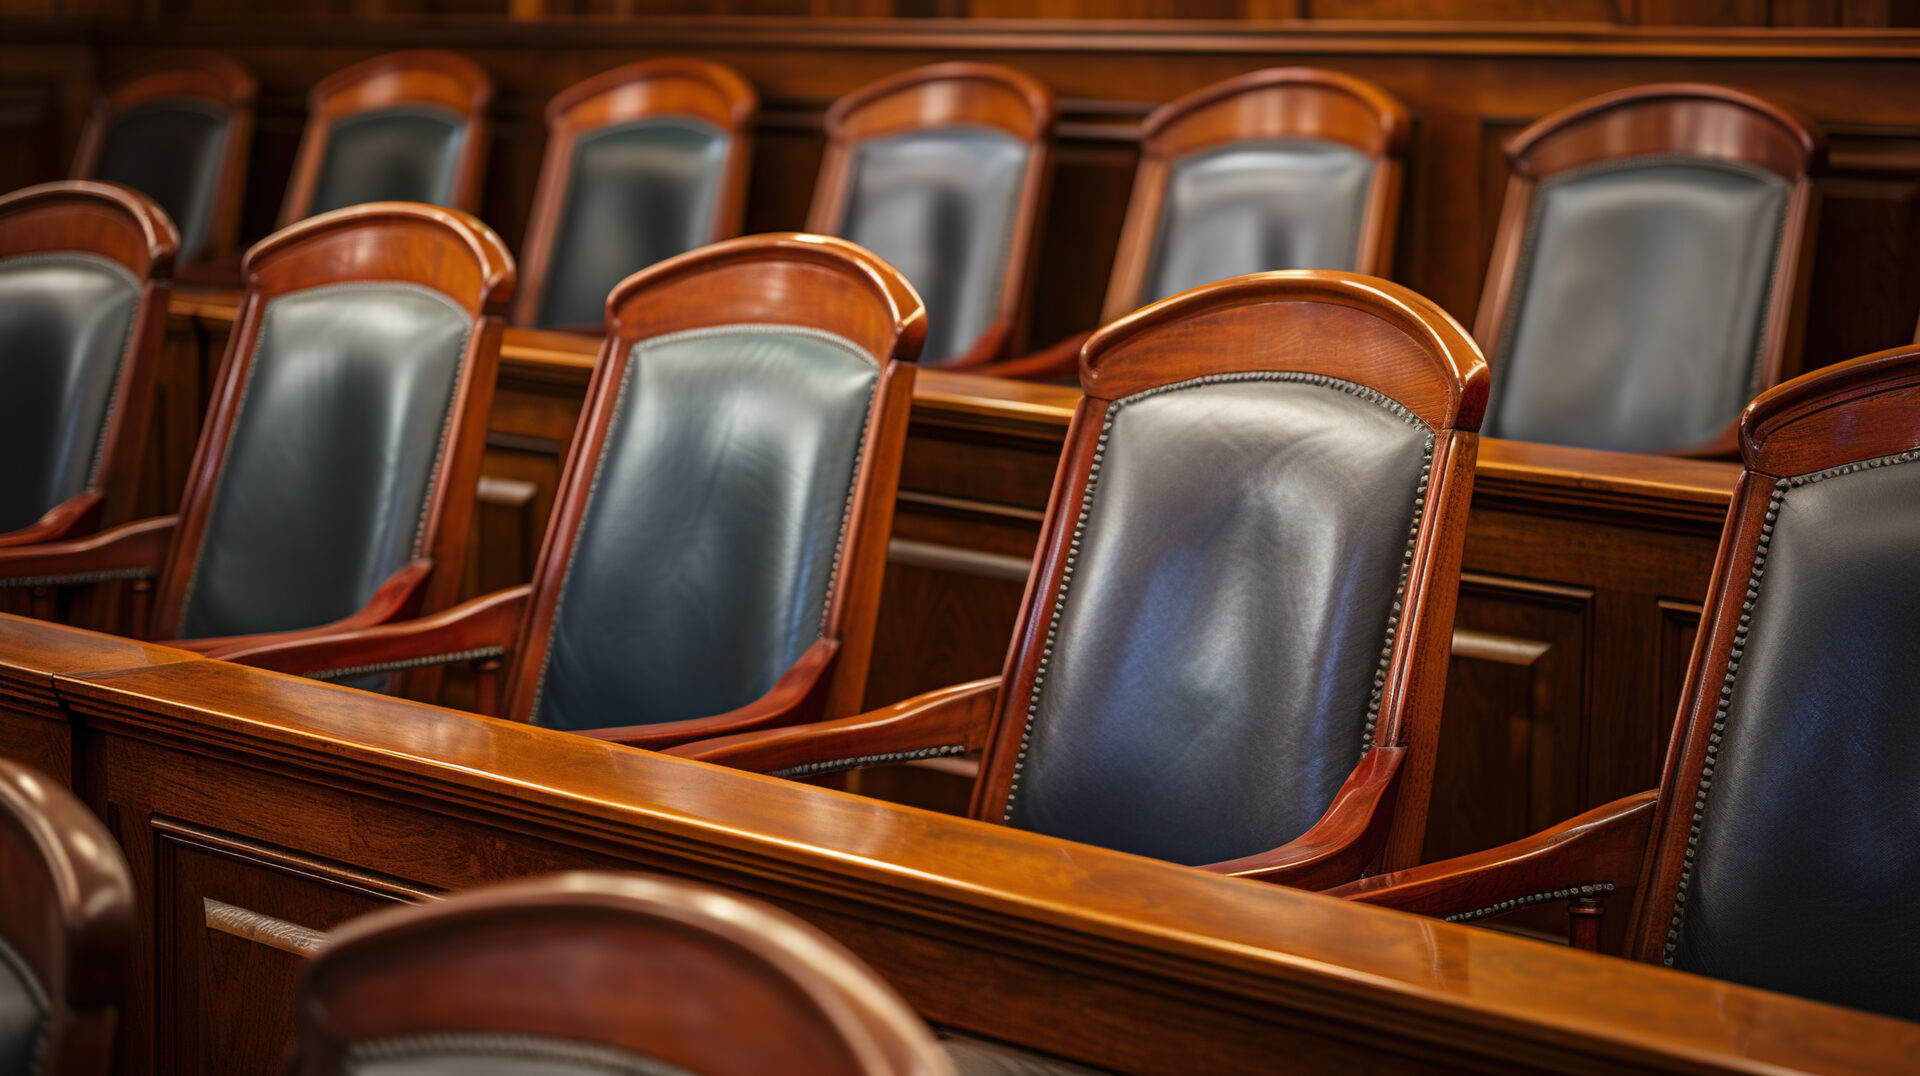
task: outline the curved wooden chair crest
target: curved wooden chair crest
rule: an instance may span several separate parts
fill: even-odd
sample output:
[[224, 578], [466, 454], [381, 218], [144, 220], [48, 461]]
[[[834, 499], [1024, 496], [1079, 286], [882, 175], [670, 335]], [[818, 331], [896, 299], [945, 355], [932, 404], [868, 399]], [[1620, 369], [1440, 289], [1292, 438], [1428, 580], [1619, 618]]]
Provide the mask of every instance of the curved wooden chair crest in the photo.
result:
[[1000, 357], [1011, 343], [1025, 304], [1051, 166], [1051, 128], [1057, 112], [1051, 91], [1024, 73], [994, 64], [942, 63], [902, 72], [841, 97], [826, 113], [827, 146], [808, 218], [807, 231], [841, 236], [872, 250], [907, 276], [928, 306], [928, 325], [923, 365], [966, 368]]
[[308, 118], [279, 220], [281, 228], [311, 216], [352, 205], [389, 201], [418, 202], [471, 212], [478, 210], [490, 132], [487, 110], [493, 95], [492, 81], [482, 69], [463, 56], [434, 49], [385, 54], [335, 72], [314, 86], [309, 95]]
[[[1157, 108], [1141, 124], [1141, 154], [1101, 316], [1103, 323], [1193, 287], [1256, 272], [1291, 269], [1332, 269], [1385, 277], [1391, 268], [1409, 121], [1403, 104], [1372, 82], [1336, 72], [1309, 68], [1274, 68], [1248, 73], [1207, 86]], [[1031, 379], [1073, 378], [1084, 332], [1027, 357], [992, 366], [981, 372]]]
[[0, 757], [0, 913], [0, 1071], [55, 1076], [106, 1076], [114, 1067], [116, 1027], [125, 996], [133, 947], [134, 889], [130, 871], [112, 834], [59, 781]]
[[[883, 261], [845, 240], [775, 233], [728, 240], [680, 256], [628, 278], [609, 297], [606, 334], [531, 584], [484, 596], [437, 616], [238, 655], [239, 659], [287, 671], [482, 659], [481, 711], [643, 747], [854, 713], [861, 703], [875, 624], [924, 313], [909, 284]], [[504, 702], [496, 698], [494, 669], [504, 665]]]
[[[0, 550], [84, 535], [132, 516], [158, 371], [178, 235], [168, 217], [152, 200], [126, 187], [90, 182], [62, 182], [31, 187], [0, 196], [0, 384], [0, 455]], [[44, 592], [35, 604], [51, 601]]]
[[1736, 450], [1733, 427], [1747, 401], [1786, 375], [1799, 356], [1817, 205], [1811, 174], [1825, 157], [1824, 137], [1812, 125], [1757, 97], [1715, 85], [1671, 84], [1638, 87], [1595, 98], [1546, 117], [1514, 137], [1506, 147], [1512, 170], [1474, 333], [1493, 365], [1495, 381], [1486, 434], [1621, 451], [1731, 456]]
[[757, 97], [749, 84], [729, 67], [691, 59], [661, 59], [630, 64], [584, 81], [556, 95], [547, 107], [548, 142], [521, 259], [522, 288], [515, 301], [513, 319], [516, 325], [599, 332], [609, 291], [630, 274], [697, 247], [738, 234], [743, 213]]
[[1598, 949], [1602, 908], [1633, 893], [1623, 952], [1631, 958], [1826, 1001], [1920, 1020], [1920, 994], [1912, 974], [1920, 947], [1902, 912], [1920, 879], [1912, 825], [1920, 813], [1920, 727], [1911, 718], [1920, 685], [1910, 611], [1920, 591], [1913, 536], [1920, 533], [1920, 347], [1908, 346], [1828, 367], [1771, 390], [1745, 409], [1739, 427], [1744, 470], [1735, 492], [1659, 788], [1614, 802], [1536, 836], [1486, 852], [1355, 882], [1338, 895], [1468, 921], [1548, 900], [1574, 900], [1574, 943]]
[[837, 942], [785, 912], [708, 887], [663, 877], [580, 872], [467, 890], [434, 903], [383, 910], [341, 926], [302, 971], [298, 1003], [299, 1037], [292, 1072], [300, 1076], [527, 1070], [620, 1076], [681, 1073], [727, 1076], [777, 1072], [808, 1076], [953, 1076], [930, 1030], [885, 982]]
[[410, 203], [376, 203], [323, 214], [275, 234], [252, 248], [242, 264], [246, 288], [178, 515], [126, 524], [87, 539], [0, 549], [0, 578], [33, 578], [45, 585], [74, 585], [114, 579], [137, 580], [134, 632], [219, 656], [230, 648], [326, 625], [366, 625], [446, 606], [459, 585], [498, 352], [502, 313], [513, 284], [512, 262], [498, 236], [466, 214]]
[[1218, 871], [1313, 887], [1349, 880], [1384, 852], [1389, 863], [1414, 863], [1424, 825], [1486, 371], [1472, 340], [1442, 310], [1399, 286], [1359, 275], [1308, 271], [1253, 275], [1189, 291], [1096, 331], [1082, 354], [1082, 389], [1005, 673], [844, 720], [688, 745], [671, 753], [787, 776], [984, 750], [971, 816]]
[[257, 85], [252, 75], [230, 58], [213, 52], [189, 51], [162, 55], [137, 74], [98, 97], [83, 131], [73, 169], [73, 178], [125, 184], [149, 196], [165, 210], [180, 231], [179, 261], [187, 264], [231, 257], [235, 246], [251, 141]]

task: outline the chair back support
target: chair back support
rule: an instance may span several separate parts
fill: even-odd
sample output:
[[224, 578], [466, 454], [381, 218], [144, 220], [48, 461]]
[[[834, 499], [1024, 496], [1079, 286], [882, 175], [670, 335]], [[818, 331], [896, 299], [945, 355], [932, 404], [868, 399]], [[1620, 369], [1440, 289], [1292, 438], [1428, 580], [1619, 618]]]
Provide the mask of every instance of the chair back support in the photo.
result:
[[924, 360], [930, 365], [970, 365], [996, 357], [1008, 342], [1023, 305], [1041, 204], [1050, 168], [1050, 128], [1056, 111], [1051, 93], [1026, 75], [995, 65], [950, 62], [917, 69], [885, 79], [840, 98], [826, 115], [828, 146], [809, 219], [809, 230], [842, 236], [870, 249], [905, 274], [928, 305], [928, 336]]
[[807, 236], [763, 236], [723, 242], [663, 263], [620, 284], [609, 301], [607, 335], [540, 562], [507, 714], [555, 728], [597, 729], [701, 719], [739, 708], [767, 693], [808, 650], [828, 640], [840, 648], [832, 693], [843, 712], [858, 706], [875, 611], [871, 594], [883, 562], [912, 371], [923, 319], [909, 285], [874, 256], [846, 242]]
[[309, 95], [309, 117], [280, 219], [282, 227], [309, 216], [352, 205], [380, 201], [422, 202], [471, 212], [477, 209], [488, 141], [487, 109], [493, 89], [487, 74], [466, 58], [447, 52], [424, 50], [386, 54], [339, 71], [318, 83]]
[[144, 445], [178, 236], [165, 214], [147, 197], [123, 187], [87, 182], [68, 182], [29, 187], [0, 197], [0, 406], [0, 539], [56, 538], [72, 529], [43, 518], [92, 494], [94, 523], [122, 521], [132, 513], [138, 456]]
[[109, 831], [55, 778], [0, 757], [0, 895], [0, 1071], [55, 1076], [102, 1076], [111, 1070], [117, 1012], [125, 993], [132, 942], [134, 888], [128, 867]]
[[299, 1038], [292, 1072], [302, 1076], [395, 1076], [444, 1072], [520, 1072], [620, 1076], [700, 1073], [709, 1076], [756, 1073], [952, 1076], [930, 1031], [887, 984], [839, 944], [791, 915], [716, 889], [672, 879], [628, 874], [570, 873], [464, 891], [436, 903], [381, 911], [341, 926], [302, 972], [298, 1002]]
[[1158, 303], [1097, 332], [1081, 354], [1083, 387], [1005, 678], [974, 804], [976, 816], [1094, 844], [1197, 865], [1239, 858], [1286, 844], [1317, 822], [1363, 754], [1378, 744], [1410, 748], [1415, 771], [1402, 778], [1401, 854], [1416, 853], [1424, 812], [1486, 369], [1467, 335], [1431, 302], [1381, 280], [1334, 272], [1280, 272], [1237, 278]]
[[1808, 225], [1814, 193], [1809, 174], [1824, 151], [1820, 135], [1802, 121], [1748, 94], [1713, 86], [1661, 84], [1605, 95], [1545, 118], [1515, 137], [1506, 147], [1512, 172], [1476, 333], [1495, 365], [1495, 388], [1486, 432], [1490, 435], [1634, 452], [1683, 451], [1732, 454], [1732, 424], [1749, 399], [1784, 376], [1786, 356], [1797, 354], [1810, 254]]
[[359, 610], [389, 577], [416, 558], [435, 561], [430, 602], [450, 600], [458, 579], [496, 361], [501, 307], [512, 288], [512, 263], [498, 237], [467, 215], [414, 204], [377, 203], [322, 215], [271, 236], [250, 251], [244, 264], [247, 291], [202, 436], [157, 611], [159, 636], [194, 638], [309, 628], [339, 620]]
[[216, 53], [194, 51], [168, 54], [98, 99], [84, 129], [73, 171], [73, 177], [121, 184], [139, 190], [157, 202], [173, 220], [181, 235], [179, 258], [183, 263], [227, 256], [234, 246], [252, 132], [257, 85], [251, 74], [229, 58]]
[[1115, 262], [1103, 319], [1111, 321], [1138, 307], [1206, 283], [1268, 270], [1333, 269], [1380, 275], [1389, 271], [1408, 123], [1405, 107], [1373, 83], [1334, 72], [1302, 68], [1275, 68], [1242, 75], [1203, 88], [1157, 109], [1142, 124], [1142, 157]]
[[547, 108], [548, 143], [524, 246], [523, 287], [515, 302], [515, 324], [599, 331], [608, 294], [622, 279], [647, 266], [739, 232], [757, 101], [752, 88], [733, 70], [704, 60], [666, 59], [630, 64], [579, 83], [556, 96]]
[[1740, 428], [1746, 468], [1736, 492], [1662, 785], [1651, 876], [1640, 897], [1635, 955], [1701, 974], [1918, 1020], [1920, 994], [1911, 971], [1920, 958], [1920, 941], [1900, 911], [1920, 884], [1920, 851], [1912, 837], [1920, 811], [1920, 734], [1911, 707], [1920, 687], [1911, 610], [1920, 593], [1913, 538], [1920, 533], [1920, 349], [1911, 345], [1817, 371], [1765, 394], [1745, 411]]

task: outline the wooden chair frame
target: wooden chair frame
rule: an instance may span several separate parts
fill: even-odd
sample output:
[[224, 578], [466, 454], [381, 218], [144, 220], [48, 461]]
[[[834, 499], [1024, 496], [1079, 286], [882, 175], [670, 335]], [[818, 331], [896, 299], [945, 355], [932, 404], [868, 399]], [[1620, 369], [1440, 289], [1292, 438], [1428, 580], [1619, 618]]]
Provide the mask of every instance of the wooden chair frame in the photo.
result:
[[1745, 408], [1737, 428], [1745, 470], [1735, 489], [1659, 788], [1608, 803], [1549, 830], [1491, 850], [1361, 880], [1333, 891], [1335, 895], [1434, 916], [1475, 919], [1550, 900], [1570, 900], [1572, 944], [1592, 951], [1601, 948], [1604, 904], [1611, 893], [1634, 893], [1623, 955], [1646, 962], [1661, 963], [1688, 847], [1696, 799], [1710, 755], [1721, 691], [1741, 627], [1749, 578], [1768, 523], [1771, 495], [1778, 480], [1910, 450], [1920, 445], [1913, 417], [1920, 394], [1920, 346], [1907, 345], [1822, 369], [1770, 390]]
[[[1380, 707], [1376, 739], [1314, 828], [1285, 847], [1202, 869], [1314, 888], [1347, 881], [1381, 856], [1389, 866], [1415, 863], [1424, 834], [1478, 434], [1488, 389], [1486, 366], [1465, 330], [1436, 305], [1408, 290], [1378, 279], [1329, 271], [1280, 271], [1223, 281], [1153, 304], [1095, 332], [1080, 356], [1083, 398], [1076, 408], [1013, 641], [1001, 676], [935, 691], [871, 713], [801, 728], [727, 737], [681, 747], [670, 753], [766, 772], [799, 775], [914, 758], [984, 751], [970, 810], [973, 818], [998, 822], [1008, 798], [1024, 728], [1026, 708], [1048, 639], [1049, 619], [1076, 544], [1074, 530], [1096, 461], [1104, 419], [1116, 400], [1153, 388], [1214, 374], [1276, 368], [1261, 356], [1286, 352], [1285, 369], [1357, 381], [1400, 402], [1436, 431], [1432, 473]], [[1275, 320], [1282, 303], [1298, 316]]]
[[163, 54], [130, 78], [96, 98], [82, 133], [72, 172], [75, 179], [89, 179], [97, 165], [106, 132], [112, 122], [127, 111], [163, 100], [190, 99], [226, 113], [225, 138], [215, 187], [212, 197], [203, 249], [182, 261], [209, 263], [232, 257], [236, 244], [254, 122], [257, 82], [245, 68], [222, 54], [196, 49]]
[[532, 325], [538, 316], [563, 218], [578, 139], [599, 129], [664, 116], [691, 116], [724, 130], [729, 140], [708, 241], [713, 242], [740, 234], [751, 156], [752, 128], [759, 102], [751, 85], [731, 68], [705, 61], [675, 58], [636, 62], [597, 75], [556, 94], [546, 109], [548, 137], [520, 261], [522, 286], [514, 302], [512, 320], [515, 325]]
[[1028, 282], [1040, 249], [1037, 238], [1052, 170], [1051, 130], [1058, 111], [1051, 90], [1022, 72], [996, 64], [948, 62], [903, 71], [846, 94], [832, 105], [825, 116], [827, 144], [807, 220], [807, 232], [837, 235], [845, 219], [857, 146], [867, 140], [943, 126], [974, 125], [997, 129], [1026, 142], [1029, 154], [1004, 274], [998, 316], [966, 352], [940, 361], [940, 368], [970, 367], [997, 359], [1013, 344], [1029, 297]]
[[462, 55], [438, 50], [411, 50], [381, 55], [337, 71], [315, 85], [309, 95], [307, 120], [278, 224], [282, 229], [308, 216], [333, 127], [342, 120], [371, 110], [410, 106], [436, 106], [463, 116], [466, 125], [447, 208], [477, 213], [491, 135], [487, 112], [493, 93], [492, 81], [483, 69]]
[[[1755, 371], [1757, 392], [1766, 390], [1791, 372], [1787, 363], [1800, 361], [1819, 200], [1811, 176], [1825, 160], [1825, 138], [1815, 126], [1780, 107], [1745, 92], [1710, 84], [1672, 83], [1635, 87], [1591, 98], [1543, 118], [1511, 138], [1505, 147], [1511, 173], [1493, 241], [1493, 252], [1475, 323], [1475, 336], [1498, 374], [1502, 343], [1515, 312], [1512, 308], [1535, 195], [1541, 181], [1563, 172], [1611, 160], [1659, 154], [1737, 161], [1770, 170], [1792, 183], [1771, 284], [1762, 348]], [[1722, 434], [1707, 443], [1670, 453], [1688, 456], [1733, 456], [1737, 451], [1734, 420]]]
[[[104, 257], [128, 269], [142, 284], [94, 474], [86, 490], [54, 507], [30, 526], [0, 535], [0, 550], [77, 537], [129, 519], [134, 511], [164, 338], [178, 234], [165, 212], [144, 195], [123, 186], [82, 181], [43, 184], [0, 196], [0, 258], [46, 252], [78, 252]], [[50, 594], [36, 597], [37, 614], [52, 615]]]
[[[327, 628], [368, 626], [446, 606], [458, 594], [496, 370], [504, 309], [514, 281], [512, 261], [499, 237], [467, 214], [414, 203], [370, 203], [321, 214], [279, 232], [251, 248], [241, 265], [246, 288], [194, 457], [180, 514], [131, 523], [82, 540], [0, 550], [0, 577], [29, 577], [47, 585], [74, 585], [114, 579], [135, 579], [132, 616], [136, 634], [169, 640], [177, 630], [269, 303], [278, 296], [312, 287], [365, 280], [415, 283], [442, 293], [472, 315], [473, 324], [454, 389], [442, 457], [431, 488], [419, 545], [426, 553], [392, 575], [361, 610]], [[221, 657], [272, 641], [302, 638], [313, 629], [220, 639], [174, 640], [173, 645]]]
[[[1391, 270], [1409, 125], [1406, 107], [1374, 83], [1342, 73], [1314, 68], [1284, 67], [1249, 72], [1201, 88], [1155, 109], [1141, 124], [1141, 160], [1136, 170], [1101, 316], [1102, 323], [1112, 322], [1139, 306], [1139, 298], [1159, 235], [1162, 207], [1173, 161], [1194, 153], [1243, 142], [1288, 138], [1316, 139], [1343, 144], [1372, 157], [1375, 171], [1368, 191], [1355, 272], [1384, 277]], [[1089, 330], [1031, 355], [994, 366], [985, 371], [1001, 376], [1046, 380], [1070, 378]]]
[[[855, 713], [861, 704], [873, 641], [915, 374], [911, 361], [925, 338], [925, 310], [903, 276], [856, 244], [830, 237], [777, 233], [726, 240], [663, 262], [624, 280], [609, 297], [606, 332], [563, 474], [532, 583], [479, 597], [434, 617], [237, 653], [235, 659], [287, 672], [478, 658], [480, 711], [518, 721], [532, 720], [542, 666], [574, 539], [585, 517], [595, 472], [615, 418], [619, 389], [636, 343], [656, 336], [704, 327], [752, 323], [816, 327], [850, 339], [884, 362], [854, 480], [855, 492], [838, 572], [818, 639], [764, 697], [728, 713], [684, 721], [589, 731], [586, 735], [652, 749], [695, 739]], [[498, 670], [505, 663], [504, 696]]]

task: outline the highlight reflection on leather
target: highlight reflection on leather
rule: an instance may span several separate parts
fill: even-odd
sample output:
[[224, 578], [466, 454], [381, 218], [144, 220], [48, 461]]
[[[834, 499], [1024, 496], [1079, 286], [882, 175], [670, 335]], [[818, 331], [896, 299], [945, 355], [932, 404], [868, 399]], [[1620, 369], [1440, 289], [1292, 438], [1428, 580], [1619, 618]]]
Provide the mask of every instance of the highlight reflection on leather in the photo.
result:
[[311, 203], [306, 212], [310, 216], [346, 206], [379, 201], [412, 201], [444, 206], [451, 198], [456, 168], [466, 131], [465, 120], [449, 110], [417, 106], [372, 111], [342, 118], [332, 126]]
[[0, 526], [0, 534], [28, 526], [49, 510], [88, 488], [124, 358], [141, 284], [122, 266], [95, 254], [28, 254], [0, 260], [0, 400]]
[[838, 234], [869, 249], [903, 272], [926, 304], [927, 334], [920, 363], [927, 366], [966, 352], [999, 315], [1006, 265], [1029, 153], [1026, 144], [1004, 132], [987, 128], [957, 125], [868, 140], [855, 148], [847, 208]]
[[1210, 381], [1132, 398], [1114, 415], [1055, 637], [1051, 643], [1008, 823], [1059, 837], [1193, 865], [1230, 859], [1286, 844], [1316, 822], [1361, 755], [1375, 677], [1399, 585], [1433, 433], [1410, 415], [1331, 385], [1300, 381]]
[[1557, 176], [1540, 183], [1499, 360], [1494, 365], [1486, 435], [1639, 453], [1690, 447], [1714, 438], [1733, 420], [1752, 395], [1789, 185], [1776, 174], [1748, 166], [1662, 157], [1610, 164]]
[[737, 326], [668, 335], [635, 346], [555, 613], [533, 721], [550, 727], [584, 729], [664, 722], [720, 714], [761, 697], [819, 636], [865, 422], [880, 372], [874, 360], [850, 342], [822, 332], [783, 326]]
[[1913, 929], [1910, 905], [1920, 882], [1920, 724], [1914, 707], [1920, 696], [1920, 637], [1911, 614], [1920, 592], [1920, 461], [1828, 477], [1784, 493], [1764, 563], [1711, 777], [1674, 965], [1684, 970], [1909, 1019], [1920, 1019], [1920, 935]]
[[227, 134], [226, 113], [200, 101], [178, 99], [157, 101], [128, 110], [115, 117], [104, 131], [100, 150], [90, 178], [129, 186], [149, 196], [165, 210], [180, 232], [179, 260], [190, 261], [203, 252]]
[[180, 635], [187, 638], [287, 630], [324, 624], [358, 611], [386, 579], [413, 558], [472, 321], [452, 300], [420, 286], [395, 283], [329, 285], [289, 294], [269, 302], [188, 594]]
[[711, 241], [718, 189], [729, 140], [721, 128], [691, 117], [664, 117], [601, 129], [578, 139], [561, 224], [551, 253], [549, 274], [538, 320], [540, 327], [600, 325], [608, 294], [627, 275]]
[[1369, 156], [1342, 144], [1299, 139], [1239, 143], [1178, 158], [1169, 169], [1154, 251], [1138, 303], [1144, 305], [1201, 285], [1257, 272], [1292, 269], [1354, 270], [1374, 163]]
[[36, 1071], [43, 1033], [42, 1024], [50, 1011], [43, 989], [25, 963], [4, 940], [0, 940], [0, 1073], [27, 1073]]

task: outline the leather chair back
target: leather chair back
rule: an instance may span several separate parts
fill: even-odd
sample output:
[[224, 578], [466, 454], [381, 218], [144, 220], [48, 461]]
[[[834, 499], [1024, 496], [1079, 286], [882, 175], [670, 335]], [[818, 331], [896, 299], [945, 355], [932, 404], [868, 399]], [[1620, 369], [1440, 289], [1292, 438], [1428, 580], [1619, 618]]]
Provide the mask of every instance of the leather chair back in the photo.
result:
[[0, 1071], [55, 1076], [105, 1076], [113, 1067], [117, 1015], [125, 997], [132, 947], [134, 891], [130, 872], [111, 833], [56, 778], [0, 757], [0, 895]]
[[515, 324], [599, 331], [608, 295], [623, 278], [660, 261], [739, 232], [757, 98], [749, 85], [731, 69], [704, 61], [667, 59], [631, 64], [584, 81], [558, 94], [547, 108], [548, 144], [523, 251], [524, 286], [514, 305]]
[[181, 233], [179, 260], [184, 263], [227, 256], [234, 244], [253, 125], [256, 81], [244, 68], [225, 56], [207, 52], [184, 52], [162, 57], [140, 74], [101, 95], [93, 107], [73, 169], [73, 177], [122, 184], [145, 193], [164, 209]]
[[[1433, 304], [1383, 281], [1341, 273], [1287, 272], [1241, 277], [1155, 304], [1096, 333], [1081, 354], [1083, 389], [999, 700], [973, 808], [976, 816], [1088, 843], [1195, 865], [1236, 859], [1284, 845], [1314, 825], [1366, 751], [1405, 746], [1416, 760], [1436, 736], [1439, 700], [1486, 369], [1464, 332]], [[1395, 818], [1403, 853], [1417, 852], [1432, 757], [1399, 793], [1413, 818]]]
[[572, 873], [469, 890], [430, 904], [389, 909], [342, 925], [302, 972], [298, 1003], [300, 1030], [292, 1072], [302, 1076], [397, 1076], [445, 1072], [541, 1072], [576, 1076], [693, 1073], [724, 1076], [764, 1073], [953, 1076], [930, 1031], [885, 982], [829, 937], [781, 911], [694, 883], [644, 875]]
[[123, 187], [82, 181], [35, 186], [0, 197], [0, 386], [0, 520], [0, 546], [44, 541], [126, 519], [132, 512], [138, 453], [143, 449], [178, 237], [167, 217], [149, 198]]
[[1731, 425], [1749, 399], [1787, 374], [1785, 356], [1797, 354], [1809, 252], [1807, 224], [1814, 194], [1809, 175], [1824, 151], [1819, 133], [1805, 123], [1745, 93], [1711, 86], [1647, 86], [1599, 97], [1543, 119], [1514, 138], [1507, 147], [1512, 173], [1476, 334], [1495, 364], [1495, 387], [1487, 434], [1621, 451], [1732, 454]]
[[1050, 128], [1056, 111], [1051, 93], [1026, 75], [995, 65], [954, 63], [919, 68], [883, 80], [839, 99], [827, 115], [828, 146], [809, 219], [809, 230], [842, 236], [874, 251], [904, 273], [928, 304], [928, 336], [924, 360], [931, 365], [966, 366], [996, 358], [1009, 342], [1024, 299], [1041, 203], [1050, 169]]
[[309, 95], [309, 118], [280, 220], [282, 227], [309, 216], [348, 206], [379, 201], [414, 201], [473, 212], [477, 207], [489, 133], [486, 114], [493, 87], [486, 73], [464, 57], [450, 53], [425, 50], [384, 55], [339, 71], [318, 83]]
[[1256, 272], [1287, 269], [1337, 269], [1379, 275], [1390, 269], [1408, 120], [1403, 105], [1372, 83], [1334, 72], [1302, 68], [1278, 68], [1254, 72], [1205, 87], [1155, 110], [1142, 124], [1142, 152], [1103, 316], [1105, 321], [1192, 287]]

